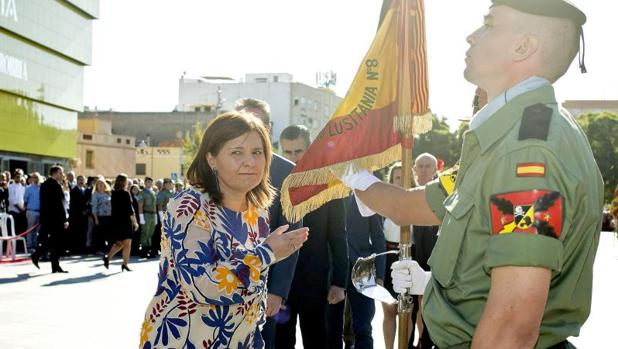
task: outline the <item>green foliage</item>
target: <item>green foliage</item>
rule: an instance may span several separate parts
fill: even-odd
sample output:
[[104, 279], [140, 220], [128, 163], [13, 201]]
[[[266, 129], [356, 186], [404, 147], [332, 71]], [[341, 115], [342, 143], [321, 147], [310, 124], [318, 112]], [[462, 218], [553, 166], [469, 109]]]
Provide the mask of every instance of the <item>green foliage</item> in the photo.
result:
[[618, 114], [607, 112], [589, 113], [578, 116], [577, 121], [587, 135], [589, 142], [605, 183], [605, 201], [608, 202], [612, 199], [614, 190], [618, 183]]
[[433, 126], [432, 130], [415, 138], [414, 143], [413, 157], [415, 158], [419, 155], [426, 152], [430, 153], [445, 162], [444, 167], [446, 169], [454, 165], [458, 161], [461, 151], [462, 139], [459, 132], [451, 133], [445, 117], [439, 120], [437, 116], [433, 115]]
[[185, 134], [183, 141], [184, 163], [184, 169], [187, 169], [191, 163], [198, 152], [202, 139], [204, 132], [202, 125], [199, 121], [196, 122], [191, 130]]

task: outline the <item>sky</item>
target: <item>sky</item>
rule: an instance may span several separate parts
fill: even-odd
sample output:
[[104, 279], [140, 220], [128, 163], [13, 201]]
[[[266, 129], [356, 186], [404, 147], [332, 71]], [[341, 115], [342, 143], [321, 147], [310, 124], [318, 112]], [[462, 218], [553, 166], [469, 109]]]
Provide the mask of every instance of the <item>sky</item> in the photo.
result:
[[[293, 75], [295, 81], [315, 86], [315, 72], [333, 70], [337, 75], [336, 94], [344, 96], [375, 34], [382, 0], [133, 0], [129, 1], [101, 0], [100, 17], [93, 25], [93, 64], [85, 69], [84, 105], [93, 108], [121, 111], [172, 111], [178, 102], [178, 80], [184, 72], [189, 77], [209, 75], [224, 76], [240, 79], [247, 73], [285, 72]], [[437, 115], [447, 118], [452, 128], [457, 128], [459, 118], [470, 116], [475, 87], [463, 79], [465, 51], [469, 48], [464, 38], [481, 25], [490, 4], [490, 0], [425, 0], [430, 98], [430, 107]], [[618, 100], [618, 48], [613, 17], [618, 9], [618, 2], [610, 0], [571, 0], [589, 17], [584, 29], [586, 40], [586, 63], [589, 74], [580, 74], [575, 61], [567, 74], [555, 85], [558, 101], [578, 99]]]

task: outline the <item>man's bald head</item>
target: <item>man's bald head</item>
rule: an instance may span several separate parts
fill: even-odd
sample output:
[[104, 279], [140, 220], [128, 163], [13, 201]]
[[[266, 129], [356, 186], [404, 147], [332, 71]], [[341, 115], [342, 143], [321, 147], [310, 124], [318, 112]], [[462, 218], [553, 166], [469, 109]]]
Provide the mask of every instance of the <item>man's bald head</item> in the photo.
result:
[[429, 153], [422, 153], [415, 159], [414, 166], [414, 170], [417, 178], [416, 179], [417, 184], [421, 186], [425, 185], [435, 177], [437, 173], [437, 168], [438, 162], [436, 157]]

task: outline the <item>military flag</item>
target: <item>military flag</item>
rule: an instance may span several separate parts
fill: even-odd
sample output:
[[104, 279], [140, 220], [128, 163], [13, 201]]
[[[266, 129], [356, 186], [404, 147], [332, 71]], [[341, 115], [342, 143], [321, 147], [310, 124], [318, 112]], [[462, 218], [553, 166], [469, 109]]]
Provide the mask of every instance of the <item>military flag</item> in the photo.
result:
[[367, 53], [363, 59], [346, 96], [284, 183], [281, 192], [282, 207], [287, 218], [294, 222], [329, 201], [349, 195], [349, 189], [340, 182], [335, 174], [342, 174], [351, 163], [357, 169], [363, 168], [372, 171], [382, 168], [402, 158], [402, 146], [410, 148], [412, 135], [423, 133], [431, 129], [431, 113], [428, 107], [428, 92], [423, 0], [384, 0], [378, 31]]

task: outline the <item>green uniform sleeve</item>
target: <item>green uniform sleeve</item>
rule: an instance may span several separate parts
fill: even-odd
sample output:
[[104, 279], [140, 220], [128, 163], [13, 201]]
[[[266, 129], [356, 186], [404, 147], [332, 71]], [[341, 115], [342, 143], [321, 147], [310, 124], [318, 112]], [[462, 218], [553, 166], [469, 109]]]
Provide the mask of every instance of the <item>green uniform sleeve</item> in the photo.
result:
[[429, 206], [436, 216], [443, 221], [446, 211], [444, 207], [444, 201], [448, 196], [442, 187], [439, 178], [430, 182], [425, 185], [425, 193], [427, 202]]
[[503, 266], [529, 266], [546, 268], [560, 273], [563, 263], [563, 242], [566, 232], [565, 225], [572, 209], [568, 193], [577, 189], [577, 183], [565, 167], [552, 152], [542, 145], [537, 144], [521, 148], [505, 155], [492, 168], [492, 172], [481, 187], [487, 197], [488, 218], [491, 225], [491, 233], [484, 263], [484, 268], [488, 273], [491, 268]]

